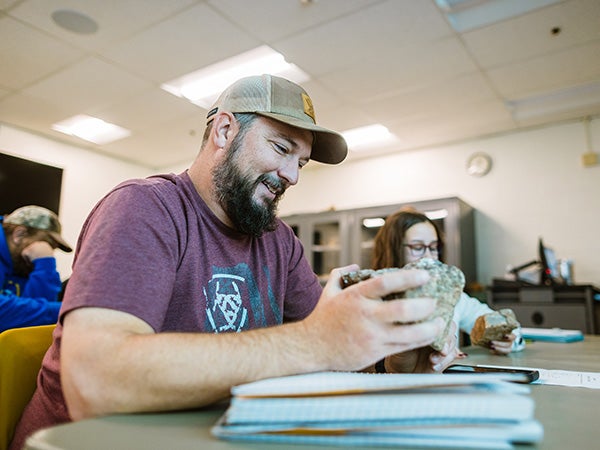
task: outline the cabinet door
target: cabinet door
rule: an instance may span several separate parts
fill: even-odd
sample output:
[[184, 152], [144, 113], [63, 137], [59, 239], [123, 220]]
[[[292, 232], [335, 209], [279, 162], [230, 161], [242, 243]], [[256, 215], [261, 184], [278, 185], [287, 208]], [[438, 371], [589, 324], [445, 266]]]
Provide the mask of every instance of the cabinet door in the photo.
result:
[[339, 218], [332, 216], [329, 220], [315, 221], [312, 225], [312, 243], [309, 254], [311, 259], [310, 260], [313, 270], [319, 277], [322, 282], [326, 280], [331, 270], [342, 265], [342, 255], [341, 224]]
[[306, 256], [314, 272], [318, 275], [321, 282], [325, 284], [332, 269], [349, 264], [350, 260], [347, 243], [349, 224], [347, 214], [343, 212], [329, 212], [325, 213], [283, 217], [283, 221], [290, 225], [303, 244]]
[[355, 210], [353, 219], [351, 223], [352, 227], [352, 238], [349, 244], [351, 251], [351, 256], [352, 262], [359, 264], [361, 268], [371, 268], [375, 236], [383, 225], [387, 217], [398, 209], [397, 205], [384, 206], [369, 208], [364, 208]]
[[315, 273], [324, 281], [333, 268], [357, 263], [362, 268], [371, 268], [374, 239], [384, 220], [391, 214], [404, 206], [411, 206], [427, 215], [431, 218], [445, 235], [444, 262], [462, 268], [468, 282], [475, 280], [474, 230], [472, 208], [457, 198], [449, 198], [401, 204], [386, 205], [348, 210], [306, 214], [283, 217], [282, 219], [297, 230], [297, 234], [302, 242], [308, 259]]
[[591, 333], [586, 324], [586, 311], [584, 305], [548, 304], [540, 304], [536, 305], [532, 304], [527, 305], [517, 303], [513, 304], [507, 304], [502, 306], [513, 310], [522, 327], [532, 327], [574, 329], [581, 330], [585, 333]]
[[471, 208], [457, 198], [449, 198], [383, 206], [364, 208], [354, 210], [353, 230], [352, 239], [348, 244], [352, 250], [352, 262], [357, 262], [364, 268], [372, 267], [372, 258], [374, 238], [387, 217], [403, 207], [411, 207], [428, 216], [436, 225], [445, 236], [445, 244], [443, 258], [446, 263], [461, 268], [465, 274], [468, 283], [475, 280], [474, 228]]

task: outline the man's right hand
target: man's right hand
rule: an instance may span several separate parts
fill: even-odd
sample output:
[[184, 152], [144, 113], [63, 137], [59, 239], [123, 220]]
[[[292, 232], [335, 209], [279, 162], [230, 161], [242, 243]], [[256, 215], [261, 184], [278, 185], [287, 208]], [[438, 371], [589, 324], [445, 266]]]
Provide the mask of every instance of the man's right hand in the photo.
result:
[[321, 297], [313, 313], [305, 319], [306, 330], [315, 339], [319, 358], [325, 367], [330, 370], [359, 370], [388, 355], [405, 352], [431, 344], [444, 328], [443, 320], [424, 320], [432, 314], [435, 307], [435, 299], [427, 298], [404, 299], [400, 301], [383, 301], [382, 297], [424, 284], [429, 278], [428, 272], [419, 270], [403, 270], [390, 272], [361, 282], [344, 289], [340, 285], [341, 274], [357, 269], [356, 265], [333, 270]]

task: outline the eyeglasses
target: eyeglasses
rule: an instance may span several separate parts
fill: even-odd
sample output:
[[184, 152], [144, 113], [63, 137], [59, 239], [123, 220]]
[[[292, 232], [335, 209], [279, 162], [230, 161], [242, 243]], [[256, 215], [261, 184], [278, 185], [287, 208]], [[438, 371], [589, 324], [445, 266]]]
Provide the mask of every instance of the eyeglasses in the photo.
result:
[[402, 245], [409, 248], [412, 256], [417, 257], [422, 257], [425, 253], [427, 249], [429, 250], [432, 255], [437, 255], [439, 251], [439, 242], [433, 242], [428, 245], [422, 243], [408, 244], [404, 244]]

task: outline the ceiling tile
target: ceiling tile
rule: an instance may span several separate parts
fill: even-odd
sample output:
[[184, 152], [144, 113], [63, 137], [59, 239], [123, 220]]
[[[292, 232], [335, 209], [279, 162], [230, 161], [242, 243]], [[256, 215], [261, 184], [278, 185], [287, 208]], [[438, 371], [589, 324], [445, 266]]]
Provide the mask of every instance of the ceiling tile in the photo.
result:
[[197, 115], [189, 117], [184, 120], [178, 120], [166, 123], [161, 127], [140, 134], [135, 134], [130, 137], [105, 146], [105, 150], [118, 157], [134, 161], [145, 161], [146, 165], [155, 169], [182, 163], [190, 164], [199, 151], [202, 138], [202, 132], [197, 132], [198, 124], [202, 124], [205, 116], [199, 112]]
[[[196, 0], [120, 0], [112, 5], [104, 1], [56, 0], [25, 0], [9, 12], [12, 16], [52, 35], [85, 49], [96, 50], [100, 49], [112, 42], [116, 42], [133, 35], [156, 22], [164, 19], [196, 2]], [[60, 27], [53, 21], [51, 16], [54, 11], [65, 9], [75, 11], [88, 16], [97, 22], [99, 27], [96, 33], [88, 35], [78, 34]]]
[[365, 7], [381, 0], [334, 0], [320, 1], [304, 4], [298, 0], [294, 1], [255, 0], [241, 2], [237, 0], [208, 0], [212, 7], [218, 10], [229, 19], [254, 36], [264, 41], [275, 41], [282, 38], [316, 26]]
[[[149, 83], [95, 57], [91, 57], [59, 72], [24, 90], [26, 94], [76, 110], [84, 114], [97, 106], [108, 105], [120, 101], [150, 87]], [[69, 95], [65, 97], [64, 92], [65, 85], [69, 90]]]
[[[548, 54], [600, 39], [600, 0], [571, 0], [570, 2], [562, 3], [538, 10], [517, 18], [465, 33], [463, 38], [467, 47], [477, 59], [483, 68], [493, 68], [501, 65], [518, 61], [525, 61], [530, 58]], [[560, 27], [561, 31], [557, 34], [551, 33], [554, 27]]]
[[162, 83], [221, 60], [238, 54], [258, 46], [262, 43], [230, 23], [206, 4], [199, 4], [152, 27], [124, 42], [109, 49], [101, 54], [135, 73], [142, 75], [158, 83]]
[[406, 149], [430, 145], [438, 145], [443, 143], [473, 138], [499, 132], [516, 129], [516, 125], [502, 103], [498, 101], [490, 101], [472, 105], [468, 108], [455, 111], [452, 115], [433, 115], [425, 119], [412, 120], [390, 123], [389, 130], [398, 136]]
[[14, 89], [19, 89], [51, 73], [83, 56], [82, 52], [39, 31], [31, 28], [9, 17], [0, 17], [0, 61], [2, 61], [2, 68], [0, 72], [0, 85]]
[[74, 110], [66, 108], [64, 104], [59, 102], [48, 101], [38, 97], [31, 96], [21, 93], [15, 93], [0, 100], [0, 120], [18, 126], [35, 130], [42, 133], [51, 133], [51, 125], [57, 121], [61, 120], [72, 114]]
[[431, 3], [417, 0], [402, 1], [388, 1], [374, 4], [369, 7], [319, 26], [274, 43], [276, 49], [285, 55], [287, 59], [313, 75], [322, 75], [363, 62], [367, 59], [375, 57], [382, 60], [392, 60], [406, 51], [414, 51], [416, 45], [420, 46], [450, 35], [452, 31], [439, 12]]
[[454, 38], [448, 38], [415, 47], [399, 49], [391, 53], [375, 54], [366, 54], [361, 61], [354, 59], [351, 67], [321, 76], [320, 80], [331, 90], [341, 96], [350, 98], [357, 103], [367, 103], [379, 99], [393, 96], [406, 91], [413, 90], [444, 79], [451, 79], [461, 75], [475, 72], [477, 68], [459, 41]]
[[478, 73], [473, 73], [453, 79], [439, 81], [420, 88], [371, 102], [367, 106], [373, 111], [372, 115], [380, 122], [386, 122], [391, 117], [429, 117], [434, 110], [437, 115], [445, 115], [452, 116], [458, 110], [468, 109], [474, 104], [480, 104], [486, 101], [499, 101], [498, 97], [489, 86], [485, 77]]
[[571, 48], [554, 53], [536, 57], [526, 61], [497, 68], [488, 72], [491, 81], [501, 95], [512, 100], [543, 93], [566, 87], [574, 86], [588, 82], [600, 80], [600, 40], [591, 43]]
[[0, 0], [0, 11], [8, 9], [20, 1], [21, 0]]
[[[190, 116], [197, 115], [205, 117], [206, 111], [184, 99], [172, 95], [160, 89], [153, 88], [140, 92], [134, 96], [123, 99], [103, 108], [89, 110], [90, 114], [110, 122], [115, 123], [132, 131], [142, 131], [152, 129], [177, 119], [184, 119]], [[203, 121], [200, 125], [204, 127]]]

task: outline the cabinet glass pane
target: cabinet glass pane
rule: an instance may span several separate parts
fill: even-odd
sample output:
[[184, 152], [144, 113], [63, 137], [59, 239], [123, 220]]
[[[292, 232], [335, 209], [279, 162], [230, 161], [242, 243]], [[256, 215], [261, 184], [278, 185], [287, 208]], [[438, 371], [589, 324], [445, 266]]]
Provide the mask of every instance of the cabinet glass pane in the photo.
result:
[[374, 242], [374, 238], [381, 227], [385, 223], [386, 216], [380, 215], [382, 216], [366, 217], [360, 218], [360, 259], [359, 263], [361, 268], [370, 268], [372, 265], [372, 258]]
[[311, 249], [312, 259], [312, 266], [315, 273], [320, 276], [327, 277], [332, 269], [340, 266], [340, 225], [338, 221], [319, 223], [314, 224]]

